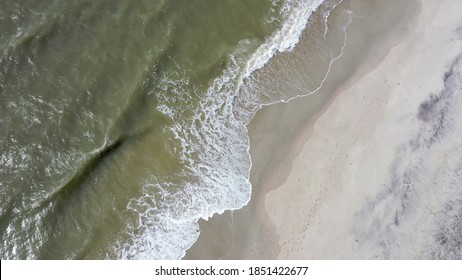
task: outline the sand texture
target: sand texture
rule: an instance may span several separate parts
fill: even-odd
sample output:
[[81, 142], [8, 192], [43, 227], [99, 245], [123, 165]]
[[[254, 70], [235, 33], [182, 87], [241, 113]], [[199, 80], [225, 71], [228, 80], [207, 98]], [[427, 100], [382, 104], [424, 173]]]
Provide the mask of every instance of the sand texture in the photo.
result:
[[312, 134], [292, 163], [289, 176], [281, 186], [267, 194], [265, 207], [278, 232], [280, 251], [276, 258], [285, 259], [440, 259], [462, 259], [462, 113], [462, 38], [460, 30], [462, 23], [462, 1], [437, 1], [423, 0], [417, 23], [398, 44], [389, 51], [381, 63], [373, 70], [359, 78], [348, 88], [340, 89], [336, 99], [310, 129]]

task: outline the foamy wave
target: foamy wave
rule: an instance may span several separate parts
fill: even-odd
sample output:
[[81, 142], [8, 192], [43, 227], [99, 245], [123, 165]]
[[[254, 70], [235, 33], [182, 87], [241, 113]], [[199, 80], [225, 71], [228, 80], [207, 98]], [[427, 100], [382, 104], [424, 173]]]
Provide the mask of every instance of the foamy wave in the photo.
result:
[[200, 218], [207, 219], [216, 213], [222, 213], [226, 210], [240, 209], [249, 202], [251, 191], [251, 185], [249, 180], [251, 164], [249, 149], [249, 141], [246, 125], [249, 119], [236, 116], [236, 112], [245, 116], [252, 116], [254, 112], [248, 112], [246, 108], [257, 108], [259, 104], [242, 107], [234, 102], [244, 81], [256, 70], [265, 65], [276, 53], [291, 50], [298, 42], [311, 14], [324, 1], [294, 0], [284, 1], [282, 12], [285, 21], [281, 28], [271, 36], [252, 53], [246, 53], [257, 43], [250, 41], [242, 41], [240, 47], [230, 58], [230, 64], [221, 76], [216, 79], [209, 88], [203, 101], [193, 113], [193, 118], [185, 118], [185, 108], [179, 108], [167, 105], [175, 102], [174, 98], [189, 98], [184, 92], [192, 87], [188, 82], [180, 79], [174, 81], [169, 77], [163, 77], [160, 90], [168, 90], [176, 92], [175, 97], [165, 96], [158, 109], [173, 120], [174, 124], [171, 128], [174, 138], [182, 144], [175, 151], [185, 167], [182, 174], [175, 174], [184, 177], [185, 186], [170, 185], [169, 178], [154, 178], [145, 184], [143, 197], [130, 202], [128, 209], [137, 217], [137, 223], [128, 227], [127, 232], [130, 236], [129, 243], [118, 245], [121, 258], [138, 259], [178, 259], [184, 256], [186, 251], [198, 238], [199, 230], [197, 222]]
[[315, 1], [286, 1], [283, 10], [287, 19], [282, 28], [271, 37], [265, 43], [261, 45], [247, 63], [244, 75], [246, 77], [256, 70], [264, 66], [269, 60], [272, 57], [278, 52], [290, 51], [299, 41], [301, 35], [307, 24], [309, 18], [313, 11], [315, 11], [325, 0], [317, 0]]

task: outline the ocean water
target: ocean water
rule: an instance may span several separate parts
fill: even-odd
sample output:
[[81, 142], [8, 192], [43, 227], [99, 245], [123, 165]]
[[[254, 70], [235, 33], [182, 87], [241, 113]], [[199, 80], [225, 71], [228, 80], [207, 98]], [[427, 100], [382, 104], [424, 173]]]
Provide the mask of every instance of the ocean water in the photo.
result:
[[138, 0], [19, 1], [2, 0], [0, 7], [0, 258], [8, 259], [180, 259], [199, 236], [198, 220], [228, 210], [241, 208], [248, 202], [251, 192], [249, 143], [246, 125], [257, 109], [264, 104], [291, 98], [290, 93], [282, 94], [252, 90], [252, 73], [263, 66], [277, 53], [291, 50], [298, 41], [311, 15], [324, 1], [318, 0]]

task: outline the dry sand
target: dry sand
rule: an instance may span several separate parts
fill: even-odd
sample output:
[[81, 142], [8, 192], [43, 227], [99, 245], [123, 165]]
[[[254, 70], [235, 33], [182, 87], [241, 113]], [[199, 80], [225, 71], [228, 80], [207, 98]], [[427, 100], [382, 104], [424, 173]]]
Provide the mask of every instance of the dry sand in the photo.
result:
[[461, 230], [462, 180], [462, 117], [460, 113], [462, 92], [461, 63], [459, 56], [462, 52], [462, 37], [459, 30], [462, 25], [462, 1], [437, 1], [423, 0], [417, 24], [398, 45], [392, 48], [377, 68], [356, 80], [350, 87], [339, 90], [339, 95], [312, 127], [306, 127], [313, 133], [292, 163], [290, 174], [281, 186], [267, 194], [265, 206], [278, 233], [281, 250], [276, 257], [282, 259], [358, 259], [462, 258]]
[[[462, 258], [462, 246], [462, 117], [456, 108], [462, 108], [461, 63], [458, 59], [462, 46], [462, 1], [392, 1], [346, 0], [333, 11], [330, 24], [335, 28], [336, 20], [351, 16], [351, 23], [346, 30], [346, 43], [343, 47], [343, 38], [335, 43], [342, 56], [334, 62], [322, 87], [313, 95], [295, 99], [290, 102], [271, 105], [260, 110], [249, 125], [253, 166], [251, 179], [254, 189], [251, 202], [241, 210], [214, 216], [210, 221], [201, 223], [201, 235], [198, 241], [188, 252], [186, 258], [203, 259], [279, 258], [283, 259]], [[296, 48], [303, 50], [309, 42], [302, 42]]]

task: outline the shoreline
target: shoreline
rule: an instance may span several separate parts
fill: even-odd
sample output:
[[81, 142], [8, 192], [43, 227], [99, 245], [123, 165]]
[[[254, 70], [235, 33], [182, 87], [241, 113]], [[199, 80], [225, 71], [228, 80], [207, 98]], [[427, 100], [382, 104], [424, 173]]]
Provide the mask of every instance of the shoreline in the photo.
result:
[[[459, 153], [461, 143], [450, 138], [460, 139], [460, 126], [449, 126], [450, 119], [456, 122], [460, 117], [457, 110], [446, 104], [460, 104], [456, 93], [461, 68], [459, 56], [462, 51], [461, 36], [454, 32], [462, 23], [450, 1], [435, 3], [424, 0], [416, 24], [396, 46], [391, 49], [377, 67], [364, 75], [357, 75], [349, 86], [343, 87], [328, 108], [311, 129], [312, 134], [294, 160], [287, 179], [276, 189], [266, 194], [265, 209], [276, 226], [282, 251], [275, 257], [279, 259], [441, 259], [462, 258], [460, 236], [450, 233], [461, 225], [454, 222], [459, 216], [460, 203], [455, 203], [450, 196], [460, 196], [462, 190], [454, 188], [462, 179], [456, 166], [462, 157]], [[455, 178], [450, 183], [446, 177]], [[431, 140], [438, 136], [438, 142]]]
[[[318, 175], [319, 183], [316, 188], [306, 188], [312, 183], [314, 174], [307, 173], [316, 163], [322, 171], [322, 158], [336, 150], [338, 143], [328, 148], [319, 140], [328, 134], [329, 122], [337, 122], [346, 114], [334, 113], [341, 104], [348, 104], [343, 96], [358, 84], [362, 84], [365, 77], [377, 70], [393, 50], [397, 46], [414, 31], [419, 7], [417, 2], [399, 3], [393, 7], [393, 3], [380, 4], [381, 1], [345, 0], [334, 11], [352, 10], [352, 22], [347, 31], [348, 39], [344, 54], [334, 64], [325, 82], [317, 94], [298, 98], [286, 103], [278, 103], [263, 107], [254, 117], [248, 127], [251, 143], [252, 166], [251, 179], [253, 187], [252, 199], [248, 205], [238, 211], [227, 211], [221, 215], [215, 215], [208, 221], [200, 221], [201, 234], [198, 240], [187, 252], [185, 259], [241, 259], [306, 258], [373, 258], [360, 255], [341, 254], [331, 248], [325, 248], [317, 245], [320, 234], [315, 231], [332, 227], [332, 222], [326, 222], [321, 216], [331, 212], [323, 210], [334, 197], [341, 200], [341, 194], [344, 190], [321, 184], [332, 177], [332, 170], [322, 176]], [[342, 227], [337, 235], [329, 237], [335, 239], [352, 238]], [[314, 146], [321, 152], [316, 157], [305, 150], [310, 150], [313, 141], [318, 141], [320, 145]], [[294, 50], [307, 48], [306, 33]], [[324, 255], [308, 254], [300, 248], [329, 252]], [[279, 58], [290, 60], [291, 54], [279, 54], [274, 60]], [[379, 96], [375, 103], [392, 101], [387, 98]], [[356, 191], [349, 194], [352, 201], [358, 200]], [[338, 14], [328, 18], [331, 23], [342, 16]], [[342, 217], [338, 212], [332, 211], [331, 218]], [[356, 106], [354, 97], [349, 97], [350, 106]], [[329, 244], [330, 239], [324, 238], [322, 244]], [[326, 115], [332, 116], [321, 125], [322, 119], [327, 119]], [[389, 159], [384, 162], [384, 168], [390, 163]], [[371, 45], [366, 47], [360, 44], [365, 42]], [[340, 169], [336, 164], [334, 170]], [[285, 217], [296, 217], [289, 220]]]

